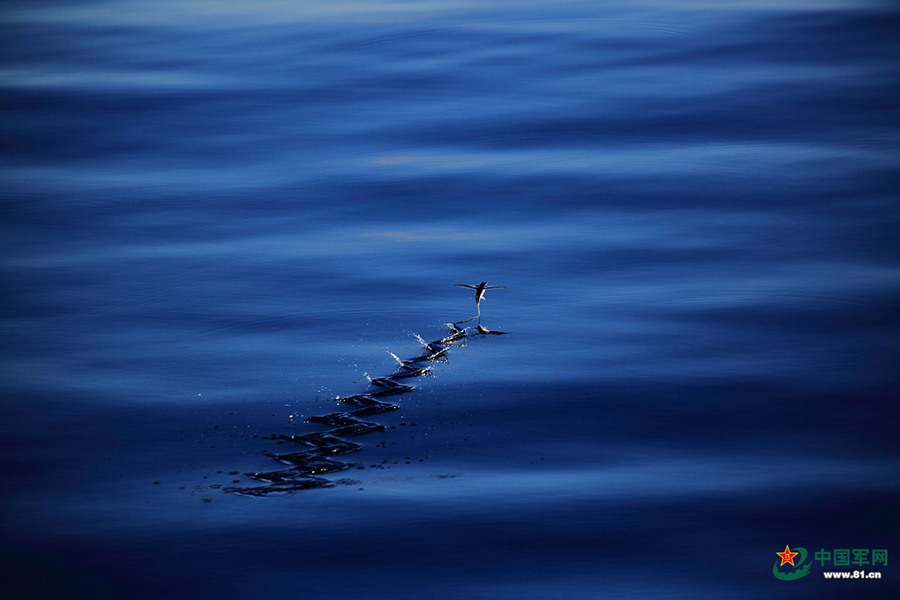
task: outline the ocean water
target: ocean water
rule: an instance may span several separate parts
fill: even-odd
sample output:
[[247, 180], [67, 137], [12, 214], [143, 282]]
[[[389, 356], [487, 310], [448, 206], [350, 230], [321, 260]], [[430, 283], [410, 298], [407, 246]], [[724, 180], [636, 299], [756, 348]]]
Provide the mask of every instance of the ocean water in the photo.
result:
[[[90, 1], [3, 3], [0, 21], [2, 299], [0, 385], [0, 550], [4, 598], [324, 598], [343, 599], [895, 598], [900, 588], [900, 408], [900, 11], [894, 3], [857, 0], [774, 2], [352, 2]], [[306, 421], [359, 408], [338, 399], [364, 395], [391, 406], [363, 418], [377, 430], [316, 443], [342, 425]], [[477, 315], [473, 291], [455, 284], [495, 284], [480, 303], [481, 326], [507, 335], [478, 334], [476, 324], [432, 361], [416, 337], [439, 341], [454, 323]], [[779, 581], [771, 571], [785, 545], [810, 551], [811, 573], [796, 581]], [[838, 549], [888, 550], [888, 563], [839, 567], [811, 555]], [[391, 353], [428, 373], [397, 381], [416, 389], [380, 398], [370, 380], [405, 373]], [[827, 581], [823, 571], [879, 571], [881, 579]]]

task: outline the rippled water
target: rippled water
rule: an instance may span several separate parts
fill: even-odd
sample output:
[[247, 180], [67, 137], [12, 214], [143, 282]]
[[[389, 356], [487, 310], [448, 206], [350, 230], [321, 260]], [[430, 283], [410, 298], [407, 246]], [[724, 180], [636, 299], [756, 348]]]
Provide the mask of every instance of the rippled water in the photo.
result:
[[[2, 270], [2, 565], [12, 598], [274, 597], [279, 598], [894, 598], [900, 574], [889, 562], [878, 581], [825, 582], [820, 564], [803, 581], [777, 581], [771, 567], [782, 547], [900, 549], [898, 431], [900, 111], [900, 12], [888, 2], [768, 2], [352, 3], [112, 0], [5, 7], [2, 13]], [[451, 323], [476, 314], [471, 292], [455, 283], [501, 285], [481, 301], [482, 325], [509, 335], [471, 337], [412, 383], [417, 390], [390, 398], [400, 409], [366, 417], [384, 430], [346, 438], [363, 447], [339, 458], [349, 468], [320, 475], [334, 486], [258, 498], [224, 491], [266, 485], [251, 475], [288, 468], [271, 456], [305, 448], [284, 439], [329, 430], [305, 419], [349, 409], [335, 399], [373, 391], [365, 377], [385, 377], [423, 349], [413, 334], [436, 341]]]

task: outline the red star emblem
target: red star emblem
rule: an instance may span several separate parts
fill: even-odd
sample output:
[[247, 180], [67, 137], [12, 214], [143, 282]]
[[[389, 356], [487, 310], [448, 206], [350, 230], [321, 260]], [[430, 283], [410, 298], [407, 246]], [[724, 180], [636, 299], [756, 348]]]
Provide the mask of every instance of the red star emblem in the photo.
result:
[[781, 565], [788, 563], [792, 566], [794, 566], [794, 557], [800, 553], [791, 551], [787, 544], [784, 552], [775, 553], [782, 558]]

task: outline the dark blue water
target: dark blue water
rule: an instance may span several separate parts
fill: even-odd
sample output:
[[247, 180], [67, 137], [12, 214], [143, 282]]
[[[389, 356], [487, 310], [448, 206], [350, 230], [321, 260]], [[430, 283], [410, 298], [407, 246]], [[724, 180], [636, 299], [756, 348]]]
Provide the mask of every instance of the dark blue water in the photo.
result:
[[[5, 3], [0, 18], [2, 90], [2, 321], [0, 550], [5, 598], [332, 598], [336, 599], [895, 598], [900, 578], [900, 408], [900, 11], [888, 1], [763, 2], [355, 3], [108, 1]], [[335, 399], [372, 390], [365, 376], [384, 377], [422, 349], [413, 334], [436, 341], [450, 323], [476, 314], [471, 292], [454, 284], [483, 282], [508, 288], [488, 292], [481, 304], [483, 326], [509, 335], [473, 335], [393, 401], [400, 409], [366, 418], [385, 430], [352, 437], [362, 448], [339, 458], [348, 468], [321, 475], [331, 487], [256, 497], [225, 490], [266, 486], [251, 474], [287, 468], [271, 457], [297, 444], [274, 438], [329, 430], [304, 419], [347, 409]], [[847, 568], [881, 572], [881, 580], [825, 581], [820, 563], [801, 581], [778, 581], [771, 567], [786, 544], [809, 549], [888, 549], [889, 564]]]

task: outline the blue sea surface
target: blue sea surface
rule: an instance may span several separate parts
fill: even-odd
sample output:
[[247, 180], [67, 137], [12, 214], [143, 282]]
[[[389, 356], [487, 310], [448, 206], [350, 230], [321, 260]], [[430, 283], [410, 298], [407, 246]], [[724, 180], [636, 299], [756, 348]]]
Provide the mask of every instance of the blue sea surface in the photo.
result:
[[[398, 2], [50, 0], [2, 4], [0, 68], [0, 276], [0, 594], [4, 598], [278, 598], [484, 600], [896, 598], [900, 590], [900, 128], [900, 6], [869, 0], [497, 3], [445, 0]], [[368, 381], [404, 372], [399, 362], [429, 355], [416, 337], [437, 341], [481, 309], [445, 355], [414, 363], [430, 372], [400, 380], [416, 389], [382, 399], [398, 408], [364, 418], [379, 430], [339, 438], [360, 447], [328, 458], [338, 467], [311, 474], [285, 460], [337, 426], [306, 420], [352, 409], [338, 399], [382, 390]], [[809, 550], [810, 574], [796, 581], [780, 581], [772, 572], [786, 546]], [[837, 549], [866, 549], [869, 561], [842, 567], [812, 555]], [[313, 489], [294, 489], [258, 475], [297, 472]], [[830, 570], [879, 572], [880, 579], [825, 580]], [[477, 308], [470, 284], [492, 284]]]

